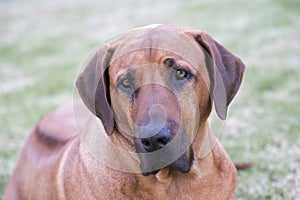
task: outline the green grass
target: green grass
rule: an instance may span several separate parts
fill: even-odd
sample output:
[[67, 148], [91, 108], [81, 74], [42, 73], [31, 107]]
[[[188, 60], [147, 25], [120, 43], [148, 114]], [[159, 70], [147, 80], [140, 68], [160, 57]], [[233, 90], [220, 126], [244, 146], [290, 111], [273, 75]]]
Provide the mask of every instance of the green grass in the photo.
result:
[[54, 0], [50, 2], [32, 0], [27, 2], [1, 1], [0, 24], [0, 135], [0, 197], [3, 192], [17, 160], [24, 139], [40, 117], [48, 113], [56, 107], [72, 98], [73, 83], [80, 67], [95, 46], [117, 34], [133, 27], [154, 23], [171, 23], [205, 30], [230, 50], [241, 57], [247, 65], [244, 81], [240, 91], [230, 107], [229, 115], [221, 141], [234, 161], [248, 161], [254, 164], [250, 170], [239, 172], [237, 199], [300, 199], [300, 139], [299, 135], [300, 99], [300, 59], [299, 55], [300, 49], [300, 2], [295, 0], [264, 0], [255, 2], [242, 0], [208, 1], [151, 0], [140, 1], [126, 0], [121, 2], [107, 1], [62, 1]]

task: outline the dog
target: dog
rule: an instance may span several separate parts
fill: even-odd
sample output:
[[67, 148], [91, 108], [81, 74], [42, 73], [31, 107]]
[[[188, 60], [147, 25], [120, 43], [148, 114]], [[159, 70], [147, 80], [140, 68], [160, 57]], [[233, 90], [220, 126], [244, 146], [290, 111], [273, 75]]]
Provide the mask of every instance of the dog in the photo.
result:
[[235, 191], [237, 179], [237, 172], [233, 163], [214, 134], [208, 120], [214, 111], [221, 122], [226, 119], [228, 106], [240, 87], [245, 67], [242, 61], [217, 42], [206, 32], [173, 25], [162, 24], [148, 26], [131, 30], [103, 44], [90, 59], [83, 71], [77, 79], [76, 84], [81, 99], [64, 105], [40, 121], [33, 130], [26, 141], [17, 165], [4, 193], [4, 200], [15, 199], [213, 199], [235, 199]]

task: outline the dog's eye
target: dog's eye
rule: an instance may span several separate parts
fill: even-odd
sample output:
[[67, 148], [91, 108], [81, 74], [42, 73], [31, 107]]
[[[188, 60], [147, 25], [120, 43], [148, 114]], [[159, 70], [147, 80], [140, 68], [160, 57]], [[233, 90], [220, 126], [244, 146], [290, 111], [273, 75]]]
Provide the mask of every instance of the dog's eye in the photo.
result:
[[188, 72], [187, 72], [183, 70], [179, 69], [178, 71], [177, 69], [175, 76], [176, 80], [181, 80], [188, 79], [188, 74], [189, 76]]
[[124, 79], [120, 80], [119, 84], [118, 84], [121, 89], [126, 92], [132, 92], [133, 88], [133, 84], [131, 79], [127, 78], [122, 78]]
[[126, 78], [122, 80], [121, 83], [122, 87], [126, 88], [130, 88], [131, 86], [131, 81], [127, 78]]

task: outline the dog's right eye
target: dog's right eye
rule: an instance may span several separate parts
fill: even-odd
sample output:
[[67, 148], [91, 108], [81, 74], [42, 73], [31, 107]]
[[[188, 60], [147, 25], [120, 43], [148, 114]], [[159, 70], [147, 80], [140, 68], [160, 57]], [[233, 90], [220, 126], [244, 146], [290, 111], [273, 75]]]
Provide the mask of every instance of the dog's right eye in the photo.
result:
[[125, 88], [130, 88], [131, 87], [131, 83], [129, 79], [127, 78], [126, 78], [121, 81], [121, 85]]
[[127, 78], [124, 78], [120, 80], [118, 86], [119, 84], [119, 88], [126, 92], [132, 92], [133, 90], [133, 84], [131, 79]]

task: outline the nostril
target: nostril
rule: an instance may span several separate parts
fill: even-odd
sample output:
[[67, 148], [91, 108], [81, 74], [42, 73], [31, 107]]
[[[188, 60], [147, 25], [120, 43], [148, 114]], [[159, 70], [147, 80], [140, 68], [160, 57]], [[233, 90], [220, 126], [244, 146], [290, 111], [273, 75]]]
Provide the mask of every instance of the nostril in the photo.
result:
[[160, 137], [162, 138], [158, 138], [157, 141], [158, 146], [162, 147], [167, 145], [170, 139], [171, 138], [165, 137]]
[[146, 151], [150, 152], [160, 149], [164, 147], [169, 143], [170, 139], [170, 137], [155, 137], [153, 138], [149, 138], [143, 139], [142, 138], [141, 143], [143, 147]]
[[141, 140], [143, 141], [141, 141], [144, 147], [145, 147], [149, 148], [151, 144], [150, 143], [148, 140], [144, 139]]
[[160, 149], [168, 145], [172, 139], [173, 138], [171, 132], [171, 130], [167, 128], [164, 128], [160, 130], [160, 132], [153, 136], [145, 138], [141, 138], [140, 140], [140, 144], [141, 148], [142, 148], [148, 152], [152, 152]]

